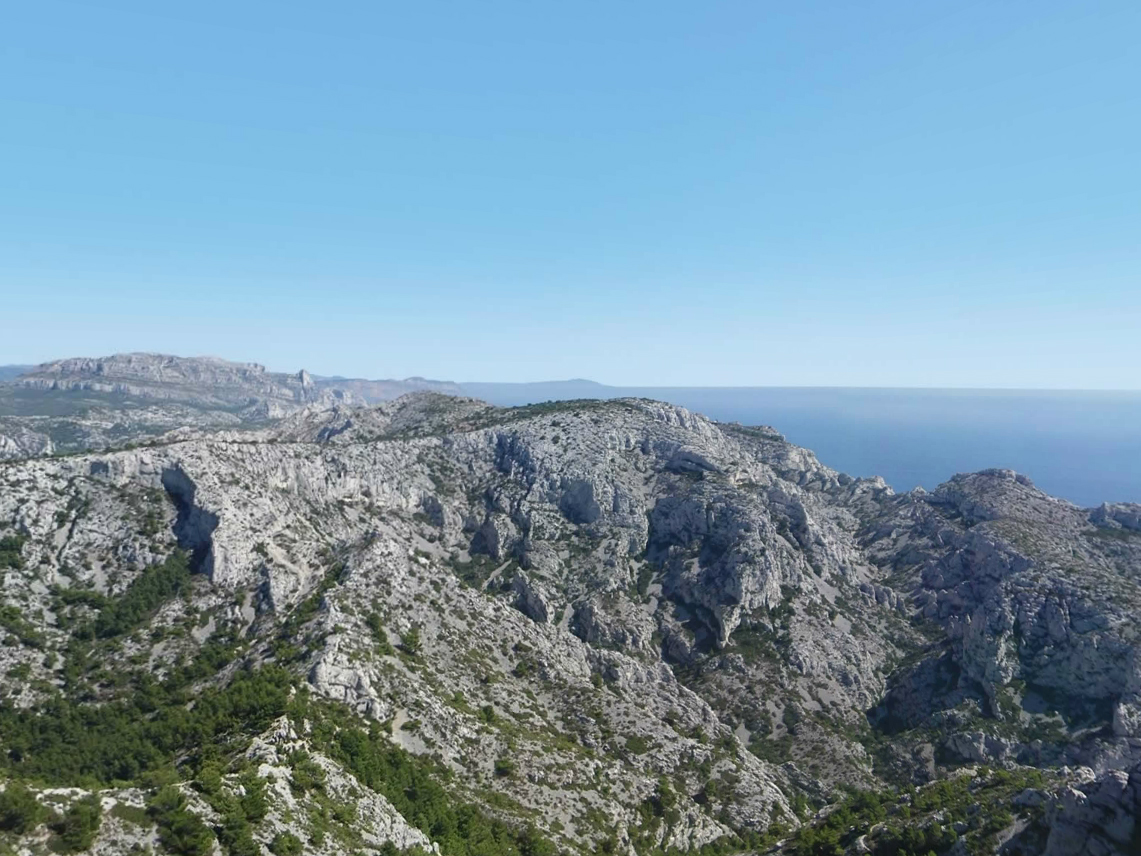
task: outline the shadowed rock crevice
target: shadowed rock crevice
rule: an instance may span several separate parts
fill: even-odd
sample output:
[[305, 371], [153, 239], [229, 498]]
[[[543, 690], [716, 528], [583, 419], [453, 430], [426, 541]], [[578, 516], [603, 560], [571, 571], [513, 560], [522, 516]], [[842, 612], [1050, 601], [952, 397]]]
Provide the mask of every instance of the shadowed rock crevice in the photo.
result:
[[579, 479], [565, 480], [559, 503], [559, 508], [569, 522], [579, 525], [588, 525], [597, 521], [601, 515], [601, 507], [596, 500], [594, 486], [590, 481]]
[[195, 503], [197, 487], [181, 468], [171, 467], [163, 470], [161, 478], [163, 487], [176, 507], [177, 514], [174, 526], [174, 533], [180, 547], [191, 555], [191, 571], [212, 577], [214, 569], [213, 552], [213, 534], [217, 528], [220, 519], [216, 515], [202, 508]]

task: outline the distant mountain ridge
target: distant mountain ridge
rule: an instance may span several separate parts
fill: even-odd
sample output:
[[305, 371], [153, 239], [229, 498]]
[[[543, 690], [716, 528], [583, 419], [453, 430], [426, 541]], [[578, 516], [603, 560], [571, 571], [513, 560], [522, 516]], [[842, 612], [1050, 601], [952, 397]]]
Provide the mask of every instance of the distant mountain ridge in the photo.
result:
[[45, 363], [16, 379], [15, 383], [24, 388], [46, 390], [78, 390], [125, 395], [140, 398], [215, 406], [248, 406], [255, 403], [273, 401], [302, 404], [318, 401], [322, 395], [311, 377], [303, 369], [294, 375], [268, 372], [264, 366], [254, 363], [237, 363], [211, 357], [186, 358], [168, 355], [145, 353], [127, 353], [98, 358], [74, 358]]
[[140, 398], [213, 404], [245, 406], [258, 401], [276, 401], [303, 405], [335, 402], [371, 404], [415, 391], [460, 392], [456, 385], [422, 378], [370, 380], [366, 379], [313, 377], [304, 368], [293, 374], [268, 371], [262, 364], [234, 362], [215, 357], [182, 357], [156, 353], [134, 352], [95, 358], [68, 358], [25, 368], [11, 379], [24, 388], [60, 390], [77, 389], [88, 391], [122, 394]]
[[325, 409], [350, 406], [369, 406], [413, 392], [429, 391], [453, 395], [461, 394], [457, 385], [418, 378], [404, 380], [315, 377], [303, 369], [295, 373], [271, 372], [262, 364], [229, 361], [215, 357], [191, 357], [135, 352], [93, 358], [81, 357], [56, 360], [36, 366], [9, 366], [0, 385], [0, 459], [102, 448], [121, 443], [126, 436], [140, 440], [178, 429], [219, 429], [246, 428], [269, 423], [308, 408]]

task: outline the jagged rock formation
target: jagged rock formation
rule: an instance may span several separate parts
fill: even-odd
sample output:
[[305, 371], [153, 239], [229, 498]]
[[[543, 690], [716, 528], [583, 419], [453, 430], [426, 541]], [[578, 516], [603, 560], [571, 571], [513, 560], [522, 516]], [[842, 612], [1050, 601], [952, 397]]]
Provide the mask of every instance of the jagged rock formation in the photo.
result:
[[1049, 832], [1044, 851], [1045, 856], [1092, 856], [1096, 854], [1141, 852], [1141, 831], [1137, 819], [1141, 812], [1141, 764], [1129, 771], [1113, 770], [1099, 778], [1084, 775], [1074, 786], [1066, 787], [1050, 805]]
[[[25, 676], [6, 688], [11, 705], [33, 708], [76, 680], [65, 656], [81, 613], [99, 612], [179, 545], [197, 573], [191, 594], [157, 608], [158, 640], [134, 630], [100, 652], [120, 668], [166, 675], [216, 637], [237, 634], [241, 662], [250, 667], [283, 664], [309, 694], [363, 717], [386, 742], [439, 765], [451, 794], [519, 825], [533, 824], [561, 849], [637, 853], [718, 843], [750, 852], [794, 831], [849, 786], [880, 792], [943, 780], [955, 769], [983, 765], [1008, 769], [1002, 778], [980, 772], [970, 786], [1001, 794], [1008, 819], [995, 820], [990, 802], [960, 816], [921, 815], [932, 840], [975, 852], [1030, 852], [1048, 838], [1054, 852], [1110, 852], [1133, 839], [1133, 802], [1116, 796], [1113, 833], [1066, 851], [1094, 821], [1059, 805], [1100, 805], [1141, 758], [1141, 682], [1134, 617], [1141, 602], [1141, 506], [1082, 509], [1039, 492], [1025, 477], [999, 470], [957, 477], [934, 491], [896, 495], [879, 479], [854, 479], [832, 471], [770, 429], [718, 424], [674, 406], [639, 400], [569, 402], [503, 410], [469, 399], [421, 393], [371, 408], [311, 405], [256, 431], [195, 432], [140, 448], [0, 464], [0, 536], [10, 538], [2, 593], [12, 645], [0, 650], [0, 671]], [[325, 730], [286, 715], [247, 750], [283, 781], [299, 747], [325, 769], [330, 792], [369, 791], [348, 758], [320, 740]], [[285, 832], [313, 842], [313, 793], [300, 786], [271, 791], [271, 818], [254, 835], [263, 844]], [[421, 844], [417, 822], [382, 795], [369, 795], [372, 843]], [[1034, 798], [1009, 796], [1027, 768], [1055, 769]], [[895, 838], [875, 827], [859, 840], [871, 852]], [[232, 673], [222, 670], [198, 686], [224, 686]], [[350, 846], [333, 838], [312, 847], [340, 852]], [[96, 697], [112, 694], [114, 682], [84, 689]]]

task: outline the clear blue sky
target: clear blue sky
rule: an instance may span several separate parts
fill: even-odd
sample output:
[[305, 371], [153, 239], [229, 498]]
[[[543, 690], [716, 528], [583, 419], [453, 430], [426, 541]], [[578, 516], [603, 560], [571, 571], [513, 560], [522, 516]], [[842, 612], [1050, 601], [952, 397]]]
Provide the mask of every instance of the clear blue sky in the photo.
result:
[[1138, 388], [1141, 331], [1141, 2], [1118, 2], [490, 2], [36, 2], [6, 5], [0, 45], [0, 364], [137, 349], [215, 355], [322, 373], [509, 381], [581, 376], [624, 384], [1004, 386]]

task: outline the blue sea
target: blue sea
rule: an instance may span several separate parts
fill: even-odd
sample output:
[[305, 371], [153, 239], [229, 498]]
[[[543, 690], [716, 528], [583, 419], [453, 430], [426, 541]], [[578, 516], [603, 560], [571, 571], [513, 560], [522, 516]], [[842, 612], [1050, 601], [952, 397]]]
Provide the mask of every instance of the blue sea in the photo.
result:
[[1086, 507], [1106, 501], [1141, 502], [1141, 392], [812, 388], [618, 388], [581, 381], [535, 384], [463, 384], [466, 393], [497, 404], [509, 406], [556, 399], [640, 396], [672, 402], [720, 421], [772, 425], [792, 442], [813, 450], [824, 464], [855, 476], [881, 475], [897, 492], [920, 486], [931, 489], [957, 473], [996, 467], [1010, 468], [1029, 476], [1041, 489]]

